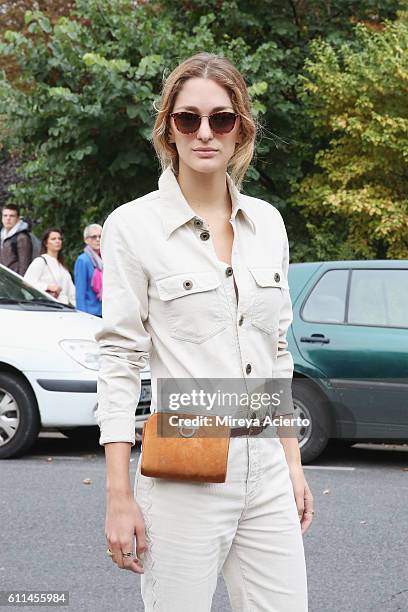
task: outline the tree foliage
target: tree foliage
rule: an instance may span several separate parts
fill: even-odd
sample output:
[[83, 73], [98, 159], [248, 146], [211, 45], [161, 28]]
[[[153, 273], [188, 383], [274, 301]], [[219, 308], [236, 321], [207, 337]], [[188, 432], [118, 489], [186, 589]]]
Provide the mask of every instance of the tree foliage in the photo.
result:
[[401, 19], [394, 23], [388, 23], [382, 32], [373, 32], [361, 25], [356, 28], [357, 51], [346, 44], [336, 51], [327, 41], [316, 41], [312, 46], [312, 57], [307, 61], [303, 89], [303, 97], [308, 114], [313, 121], [314, 129], [329, 140], [328, 145], [317, 152], [315, 161], [319, 169], [302, 180], [293, 199], [301, 208], [305, 217], [311, 221], [311, 230], [326, 223], [333, 228], [332, 236], [336, 236], [335, 226], [341, 228], [344, 237], [342, 248], [352, 256], [366, 258], [408, 258], [408, 110], [407, 103], [408, 63], [408, 20]]

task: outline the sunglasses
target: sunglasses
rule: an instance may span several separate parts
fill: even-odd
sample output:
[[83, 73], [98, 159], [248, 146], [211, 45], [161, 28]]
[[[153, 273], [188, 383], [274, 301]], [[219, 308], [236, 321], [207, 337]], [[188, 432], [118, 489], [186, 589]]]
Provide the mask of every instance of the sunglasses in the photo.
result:
[[232, 131], [236, 123], [236, 119], [239, 115], [232, 112], [219, 112], [208, 115], [199, 115], [195, 113], [182, 111], [173, 113], [170, 115], [174, 120], [177, 130], [184, 134], [191, 134], [199, 130], [202, 118], [207, 117], [212, 131], [217, 134], [225, 134]]

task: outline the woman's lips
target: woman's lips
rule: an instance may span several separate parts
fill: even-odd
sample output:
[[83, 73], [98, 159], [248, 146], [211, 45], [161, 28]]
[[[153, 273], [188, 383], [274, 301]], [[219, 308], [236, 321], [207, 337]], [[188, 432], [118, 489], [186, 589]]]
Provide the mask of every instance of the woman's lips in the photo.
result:
[[195, 149], [193, 150], [196, 155], [203, 158], [210, 158], [214, 156], [218, 151], [214, 149]]

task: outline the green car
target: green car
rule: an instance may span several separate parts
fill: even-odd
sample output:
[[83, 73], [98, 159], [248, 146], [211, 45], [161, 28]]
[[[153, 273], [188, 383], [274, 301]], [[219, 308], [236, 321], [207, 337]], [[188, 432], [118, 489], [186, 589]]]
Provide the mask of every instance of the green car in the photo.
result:
[[336, 444], [352, 444], [359, 441], [404, 443], [408, 441], [408, 260], [374, 260], [370, 261], [339, 261], [290, 264], [289, 269], [289, 285], [293, 308], [293, 321], [288, 333], [288, 344], [294, 360], [294, 376], [292, 388], [296, 416], [308, 420], [309, 424], [299, 425], [298, 438], [303, 462], [308, 462], [319, 456], [331, 438], [337, 440]]

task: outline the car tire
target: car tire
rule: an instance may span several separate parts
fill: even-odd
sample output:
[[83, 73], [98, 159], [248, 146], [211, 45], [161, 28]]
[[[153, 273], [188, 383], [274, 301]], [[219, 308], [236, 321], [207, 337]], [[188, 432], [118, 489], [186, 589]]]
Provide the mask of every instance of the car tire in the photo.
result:
[[299, 443], [302, 463], [307, 463], [317, 458], [327, 446], [332, 428], [332, 421], [330, 411], [329, 404], [323, 394], [316, 390], [310, 381], [294, 378], [292, 385], [292, 394], [295, 411], [295, 416], [307, 417], [310, 421], [311, 425], [304, 437]]
[[[21, 375], [5, 372], [0, 372], [0, 459], [8, 459], [17, 457], [27, 453], [37, 439], [41, 424], [36, 399], [31, 388]], [[8, 413], [12, 413], [16, 414], [17, 424], [14, 434], [10, 437], [8, 442], [6, 438], [6, 430], [1, 428], [1, 417]], [[1, 405], [2, 401], [8, 404], [7, 411], [1, 412]]]
[[100, 435], [100, 430], [98, 426], [80, 426], [82, 427], [64, 428], [59, 431], [66, 436], [71, 440], [76, 443], [90, 445], [98, 444]]

